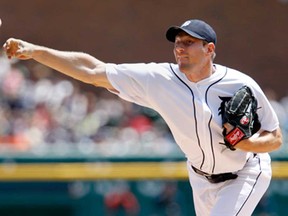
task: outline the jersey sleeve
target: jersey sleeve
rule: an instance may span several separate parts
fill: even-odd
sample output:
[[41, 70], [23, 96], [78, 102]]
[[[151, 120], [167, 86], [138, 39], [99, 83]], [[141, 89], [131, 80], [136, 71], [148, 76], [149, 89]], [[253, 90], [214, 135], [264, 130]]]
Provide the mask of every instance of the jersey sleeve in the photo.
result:
[[107, 77], [109, 81], [112, 85], [118, 92], [111, 92], [117, 94], [121, 98], [130, 102], [132, 102], [143, 106], [150, 107], [149, 94], [151, 90], [152, 83], [155, 79], [156, 74], [159, 74], [159, 68], [161, 71], [161, 65], [154, 63], [144, 64], [146, 63], [128, 64], [113, 64], [109, 63], [111, 64], [106, 64], [106, 71]]
[[257, 100], [258, 106], [257, 113], [259, 117], [259, 121], [261, 122], [261, 129], [264, 130], [270, 131], [270, 132], [278, 128], [279, 126], [279, 120], [276, 113], [268, 99], [262, 90], [256, 82], [255, 81], [252, 89], [254, 93], [254, 95]]

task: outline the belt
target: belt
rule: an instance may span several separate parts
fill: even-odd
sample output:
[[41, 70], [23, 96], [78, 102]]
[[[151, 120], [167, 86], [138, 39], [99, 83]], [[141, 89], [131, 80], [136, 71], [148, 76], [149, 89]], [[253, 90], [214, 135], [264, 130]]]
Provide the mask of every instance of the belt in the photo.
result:
[[218, 174], [209, 174], [198, 169], [193, 166], [191, 166], [192, 168], [195, 172], [196, 173], [200, 175], [205, 177], [210, 183], [218, 183], [223, 182], [227, 180], [235, 179], [239, 176], [236, 174], [231, 172]]

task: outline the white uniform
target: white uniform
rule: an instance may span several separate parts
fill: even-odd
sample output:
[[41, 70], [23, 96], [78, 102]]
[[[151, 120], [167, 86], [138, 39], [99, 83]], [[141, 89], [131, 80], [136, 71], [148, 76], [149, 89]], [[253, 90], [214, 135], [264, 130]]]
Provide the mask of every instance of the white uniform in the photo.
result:
[[[171, 130], [176, 142], [187, 157], [187, 164], [193, 195], [196, 213], [201, 216], [210, 215], [230, 216], [235, 215], [251, 215], [254, 209], [268, 187], [271, 177], [270, 156], [266, 153], [257, 155], [239, 150], [233, 151], [222, 145], [223, 141], [221, 116], [219, 110], [222, 98], [231, 97], [242, 85], [248, 85], [257, 99], [259, 108], [258, 113], [261, 124], [261, 130], [274, 131], [278, 126], [278, 119], [266, 97], [256, 82], [248, 76], [240, 72], [215, 63], [216, 72], [209, 77], [196, 83], [189, 81], [184, 74], [179, 71], [178, 65], [166, 63], [152, 63], [146, 64], [140, 63], [138, 64], [106, 64], [106, 72], [109, 80], [114, 88], [119, 91], [118, 95], [123, 99], [156, 110], [163, 118]], [[210, 183], [204, 176], [195, 173], [191, 166], [210, 174], [217, 174], [231, 172], [239, 174], [237, 179], [214, 184]]]

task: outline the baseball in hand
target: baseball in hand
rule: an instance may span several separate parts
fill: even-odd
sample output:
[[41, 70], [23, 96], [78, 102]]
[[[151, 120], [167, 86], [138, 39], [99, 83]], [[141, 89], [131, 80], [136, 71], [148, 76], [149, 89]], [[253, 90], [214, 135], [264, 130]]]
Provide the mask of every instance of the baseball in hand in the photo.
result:
[[13, 57], [15, 57], [15, 55], [18, 49], [18, 45], [17, 41], [12, 40], [14, 39], [10, 39], [4, 44], [4, 48], [9, 59]]

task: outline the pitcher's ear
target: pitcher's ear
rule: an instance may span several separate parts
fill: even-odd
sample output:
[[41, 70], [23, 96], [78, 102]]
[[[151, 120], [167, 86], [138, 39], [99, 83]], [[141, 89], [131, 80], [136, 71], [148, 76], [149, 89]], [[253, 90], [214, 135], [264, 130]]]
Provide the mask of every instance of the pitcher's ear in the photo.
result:
[[208, 52], [210, 53], [214, 53], [215, 52], [215, 48], [216, 48], [214, 43], [211, 42], [207, 44]]

